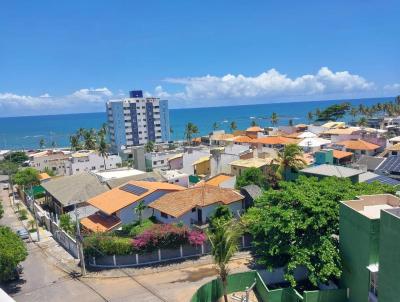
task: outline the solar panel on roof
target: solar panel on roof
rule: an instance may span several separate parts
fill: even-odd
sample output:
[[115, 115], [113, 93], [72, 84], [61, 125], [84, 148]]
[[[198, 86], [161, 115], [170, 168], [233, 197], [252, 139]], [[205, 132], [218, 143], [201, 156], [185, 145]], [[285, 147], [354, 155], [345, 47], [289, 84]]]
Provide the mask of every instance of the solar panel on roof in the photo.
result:
[[385, 173], [397, 172], [398, 174], [400, 171], [400, 156], [392, 156], [388, 158], [387, 158], [377, 170]]
[[149, 178], [144, 178], [143, 181], [156, 182], [157, 180], [153, 177], [147, 177]]
[[369, 183], [373, 183], [371, 182], [377, 181], [383, 184], [384, 184], [393, 185], [391, 186], [399, 185], [400, 183], [398, 180], [393, 179], [389, 177], [383, 176], [382, 175], [370, 179], [365, 182]]
[[139, 196], [147, 192], [148, 190], [148, 189], [134, 185], [130, 184], [123, 185], [125, 186], [120, 187], [120, 189], [126, 192]]

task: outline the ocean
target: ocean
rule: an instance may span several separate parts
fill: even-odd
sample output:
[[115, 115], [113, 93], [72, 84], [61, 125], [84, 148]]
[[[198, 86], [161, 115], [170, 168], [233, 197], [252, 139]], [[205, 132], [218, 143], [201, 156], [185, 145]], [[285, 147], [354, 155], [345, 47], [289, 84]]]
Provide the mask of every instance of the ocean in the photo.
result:
[[[246, 129], [254, 118], [260, 126], [270, 126], [269, 117], [273, 111], [279, 115], [279, 125], [287, 125], [290, 119], [295, 124], [307, 122], [307, 113], [318, 108], [322, 109], [336, 103], [347, 101], [356, 107], [360, 104], [369, 105], [391, 101], [395, 98], [382, 98], [347, 100], [340, 100], [282, 103], [248, 105], [204, 108], [176, 109], [170, 109], [170, 123], [173, 131], [172, 140], [183, 140], [185, 123], [191, 122], [197, 125], [202, 136], [212, 131], [214, 122], [219, 123], [219, 128], [228, 131], [231, 121], [235, 121], [240, 129]], [[0, 149], [34, 149], [39, 147], [39, 141], [43, 138], [49, 147], [54, 140], [57, 147], [69, 147], [69, 138], [78, 128], [99, 128], [106, 120], [105, 112], [69, 114], [58, 115], [13, 117], [0, 118]]]

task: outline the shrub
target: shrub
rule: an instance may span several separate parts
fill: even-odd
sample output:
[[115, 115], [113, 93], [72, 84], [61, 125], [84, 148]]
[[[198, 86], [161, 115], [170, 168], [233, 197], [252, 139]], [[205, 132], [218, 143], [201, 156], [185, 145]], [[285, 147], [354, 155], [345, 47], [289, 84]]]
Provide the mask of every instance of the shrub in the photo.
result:
[[124, 225], [122, 227], [122, 231], [120, 231], [120, 234], [124, 236], [127, 236], [134, 237], [148, 229], [152, 227], [154, 223], [151, 219], [144, 219], [141, 224], [137, 221], [133, 223]]
[[197, 230], [193, 230], [189, 232], [188, 236], [188, 240], [189, 244], [194, 245], [201, 245], [206, 241], [206, 237], [205, 233], [202, 232]]
[[85, 255], [90, 256], [120, 255], [129, 255], [134, 253], [134, 250], [132, 246], [130, 238], [126, 238], [114, 236], [105, 235], [101, 234], [94, 234], [89, 236], [84, 239], [84, 247]]
[[27, 218], [28, 213], [26, 209], [23, 209], [19, 210], [19, 218], [22, 220], [26, 220]]

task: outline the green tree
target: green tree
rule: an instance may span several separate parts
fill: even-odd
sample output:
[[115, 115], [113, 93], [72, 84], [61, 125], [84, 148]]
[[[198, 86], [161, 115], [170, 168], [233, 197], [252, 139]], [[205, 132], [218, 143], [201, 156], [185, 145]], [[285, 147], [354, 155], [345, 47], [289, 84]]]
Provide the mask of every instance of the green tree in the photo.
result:
[[253, 127], [258, 126], [256, 120], [252, 119], [250, 126]]
[[353, 120], [354, 122], [354, 120], [358, 114], [359, 111], [358, 110], [356, 107], [351, 107], [350, 112], [351, 117], [352, 116]]
[[51, 147], [54, 148], [56, 147], [56, 142], [54, 141], [51, 142]]
[[188, 122], [185, 127], [185, 129], [184, 136], [188, 143], [191, 144], [193, 135], [198, 133], [199, 132], [198, 127], [194, 124], [190, 122]]
[[27, 224], [28, 226], [29, 231], [34, 231], [36, 230], [35, 227], [36, 224], [34, 219], [30, 219]]
[[237, 130], [237, 125], [235, 121], [232, 121], [230, 124], [230, 128], [231, 132], [235, 132], [233, 131]]
[[142, 216], [143, 212], [147, 209], [147, 207], [144, 202], [145, 201], [141, 200], [134, 209], [134, 212], [138, 215], [139, 225], [143, 224], [142, 223]]
[[0, 161], [0, 169], [1, 173], [7, 175], [11, 175], [15, 174], [18, 170], [19, 166], [18, 164], [10, 161], [4, 160], [2, 161]]
[[208, 231], [207, 233], [211, 246], [211, 254], [213, 258], [215, 264], [222, 284], [223, 292], [225, 302], [228, 302], [227, 291], [228, 279], [229, 272], [228, 263], [230, 260], [238, 250], [238, 241], [241, 235], [241, 233], [238, 227], [238, 224], [232, 221], [224, 222], [226, 221], [221, 221], [215, 225], [212, 232]]
[[70, 144], [71, 148], [73, 151], [77, 151], [81, 149], [82, 149], [79, 137], [78, 135], [74, 135], [70, 136]]
[[145, 146], [145, 151], [148, 153], [155, 151], [154, 150], [155, 145], [153, 141], [148, 141]]
[[21, 151], [17, 151], [9, 153], [5, 156], [5, 160], [10, 161], [19, 165], [28, 160], [29, 158], [26, 154], [25, 152]]
[[29, 167], [18, 171], [13, 177], [13, 179], [14, 183], [20, 186], [24, 187], [32, 185], [36, 185], [40, 183], [38, 177], [39, 171], [31, 167]]
[[218, 130], [219, 129], [219, 125], [218, 122], [214, 122], [213, 125], [213, 130]]
[[86, 130], [83, 132], [84, 148], [87, 150], [95, 150], [96, 148], [96, 132], [92, 129], [90, 130]]
[[357, 125], [361, 127], [364, 127], [368, 126], [368, 122], [366, 118], [365, 117], [361, 117], [357, 123]]
[[104, 136], [100, 136], [100, 140], [98, 145], [97, 150], [99, 154], [103, 159], [104, 165], [104, 169], [107, 170], [106, 159], [107, 157], [108, 159], [108, 146], [105, 140], [105, 138]]
[[0, 226], [0, 281], [6, 281], [11, 279], [18, 264], [26, 259], [27, 255], [28, 255], [26, 247], [23, 241], [9, 228], [4, 226]]
[[42, 137], [39, 142], [39, 148], [42, 149], [45, 147], [45, 141]]
[[233, 215], [228, 206], [224, 205], [219, 205], [214, 211], [210, 217], [210, 221], [209, 226], [210, 230], [213, 230], [216, 226], [218, 224], [222, 222], [228, 222], [232, 220], [233, 219]]
[[322, 121], [326, 121], [331, 120], [335, 121], [343, 117], [350, 109], [350, 103], [344, 102], [346, 103], [339, 104], [335, 104], [328, 107], [322, 111], [317, 115], [317, 120]]
[[70, 215], [68, 214], [63, 214], [61, 215], [60, 216], [60, 223], [59, 221], [60, 228], [66, 232], [71, 235], [74, 235], [75, 229], [75, 224], [72, 220]]
[[294, 173], [305, 166], [305, 161], [303, 158], [303, 153], [302, 148], [295, 144], [289, 144], [285, 146], [284, 150], [278, 153], [277, 162], [279, 166], [277, 172], [283, 180], [289, 180], [291, 173]]
[[262, 188], [266, 188], [266, 178], [265, 176], [259, 168], [253, 167], [251, 168], [245, 169], [241, 175], [237, 177], [236, 181], [236, 185], [235, 185], [237, 189], [240, 189], [245, 186], [252, 184], [254, 184]]
[[109, 132], [107, 131], [108, 127], [106, 123], [103, 123], [97, 134], [98, 134], [99, 138], [100, 141], [102, 137], [104, 140], [107, 134]]
[[395, 99], [396, 104], [400, 105], [400, 95], [398, 95]]
[[337, 238], [339, 231], [339, 202], [345, 200], [351, 200], [362, 194], [395, 193], [396, 189], [376, 182], [372, 184], [364, 183], [353, 183], [347, 179], [331, 177], [325, 178], [319, 181], [317, 178], [301, 176], [296, 181], [290, 182], [284, 181], [280, 183], [280, 190], [272, 190], [264, 191], [262, 196], [255, 200], [255, 205], [242, 217], [245, 228], [254, 238], [252, 242], [258, 263], [269, 268], [286, 267], [285, 279], [295, 286], [294, 270], [300, 266], [306, 267], [309, 273], [308, 277], [310, 282], [315, 286], [319, 283], [325, 283], [329, 280], [339, 278], [341, 274], [341, 266]]
[[312, 111], [311, 111], [307, 113], [307, 119], [309, 122], [309, 123], [313, 122], [314, 118], [314, 115]]
[[272, 126], [274, 127], [278, 124], [279, 118], [276, 112], [274, 112], [271, 114], [270, 121]]

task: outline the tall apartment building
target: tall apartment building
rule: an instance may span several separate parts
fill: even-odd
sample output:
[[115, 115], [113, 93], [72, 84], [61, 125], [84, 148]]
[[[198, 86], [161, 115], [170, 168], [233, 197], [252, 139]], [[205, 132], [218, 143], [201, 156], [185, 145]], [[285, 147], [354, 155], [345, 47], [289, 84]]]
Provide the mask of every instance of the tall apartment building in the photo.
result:
[[122, 149], [145, 144], [149, 141], [157, 143], [165, 142], [169, 141], [169, 120], [168, 101], [152, 97], [143, 97], [143, 91], [130, 91], [129, 97], [121, 100], [111, 100], [106, 103], [106, 108], [112, 151], [120, 153]]

